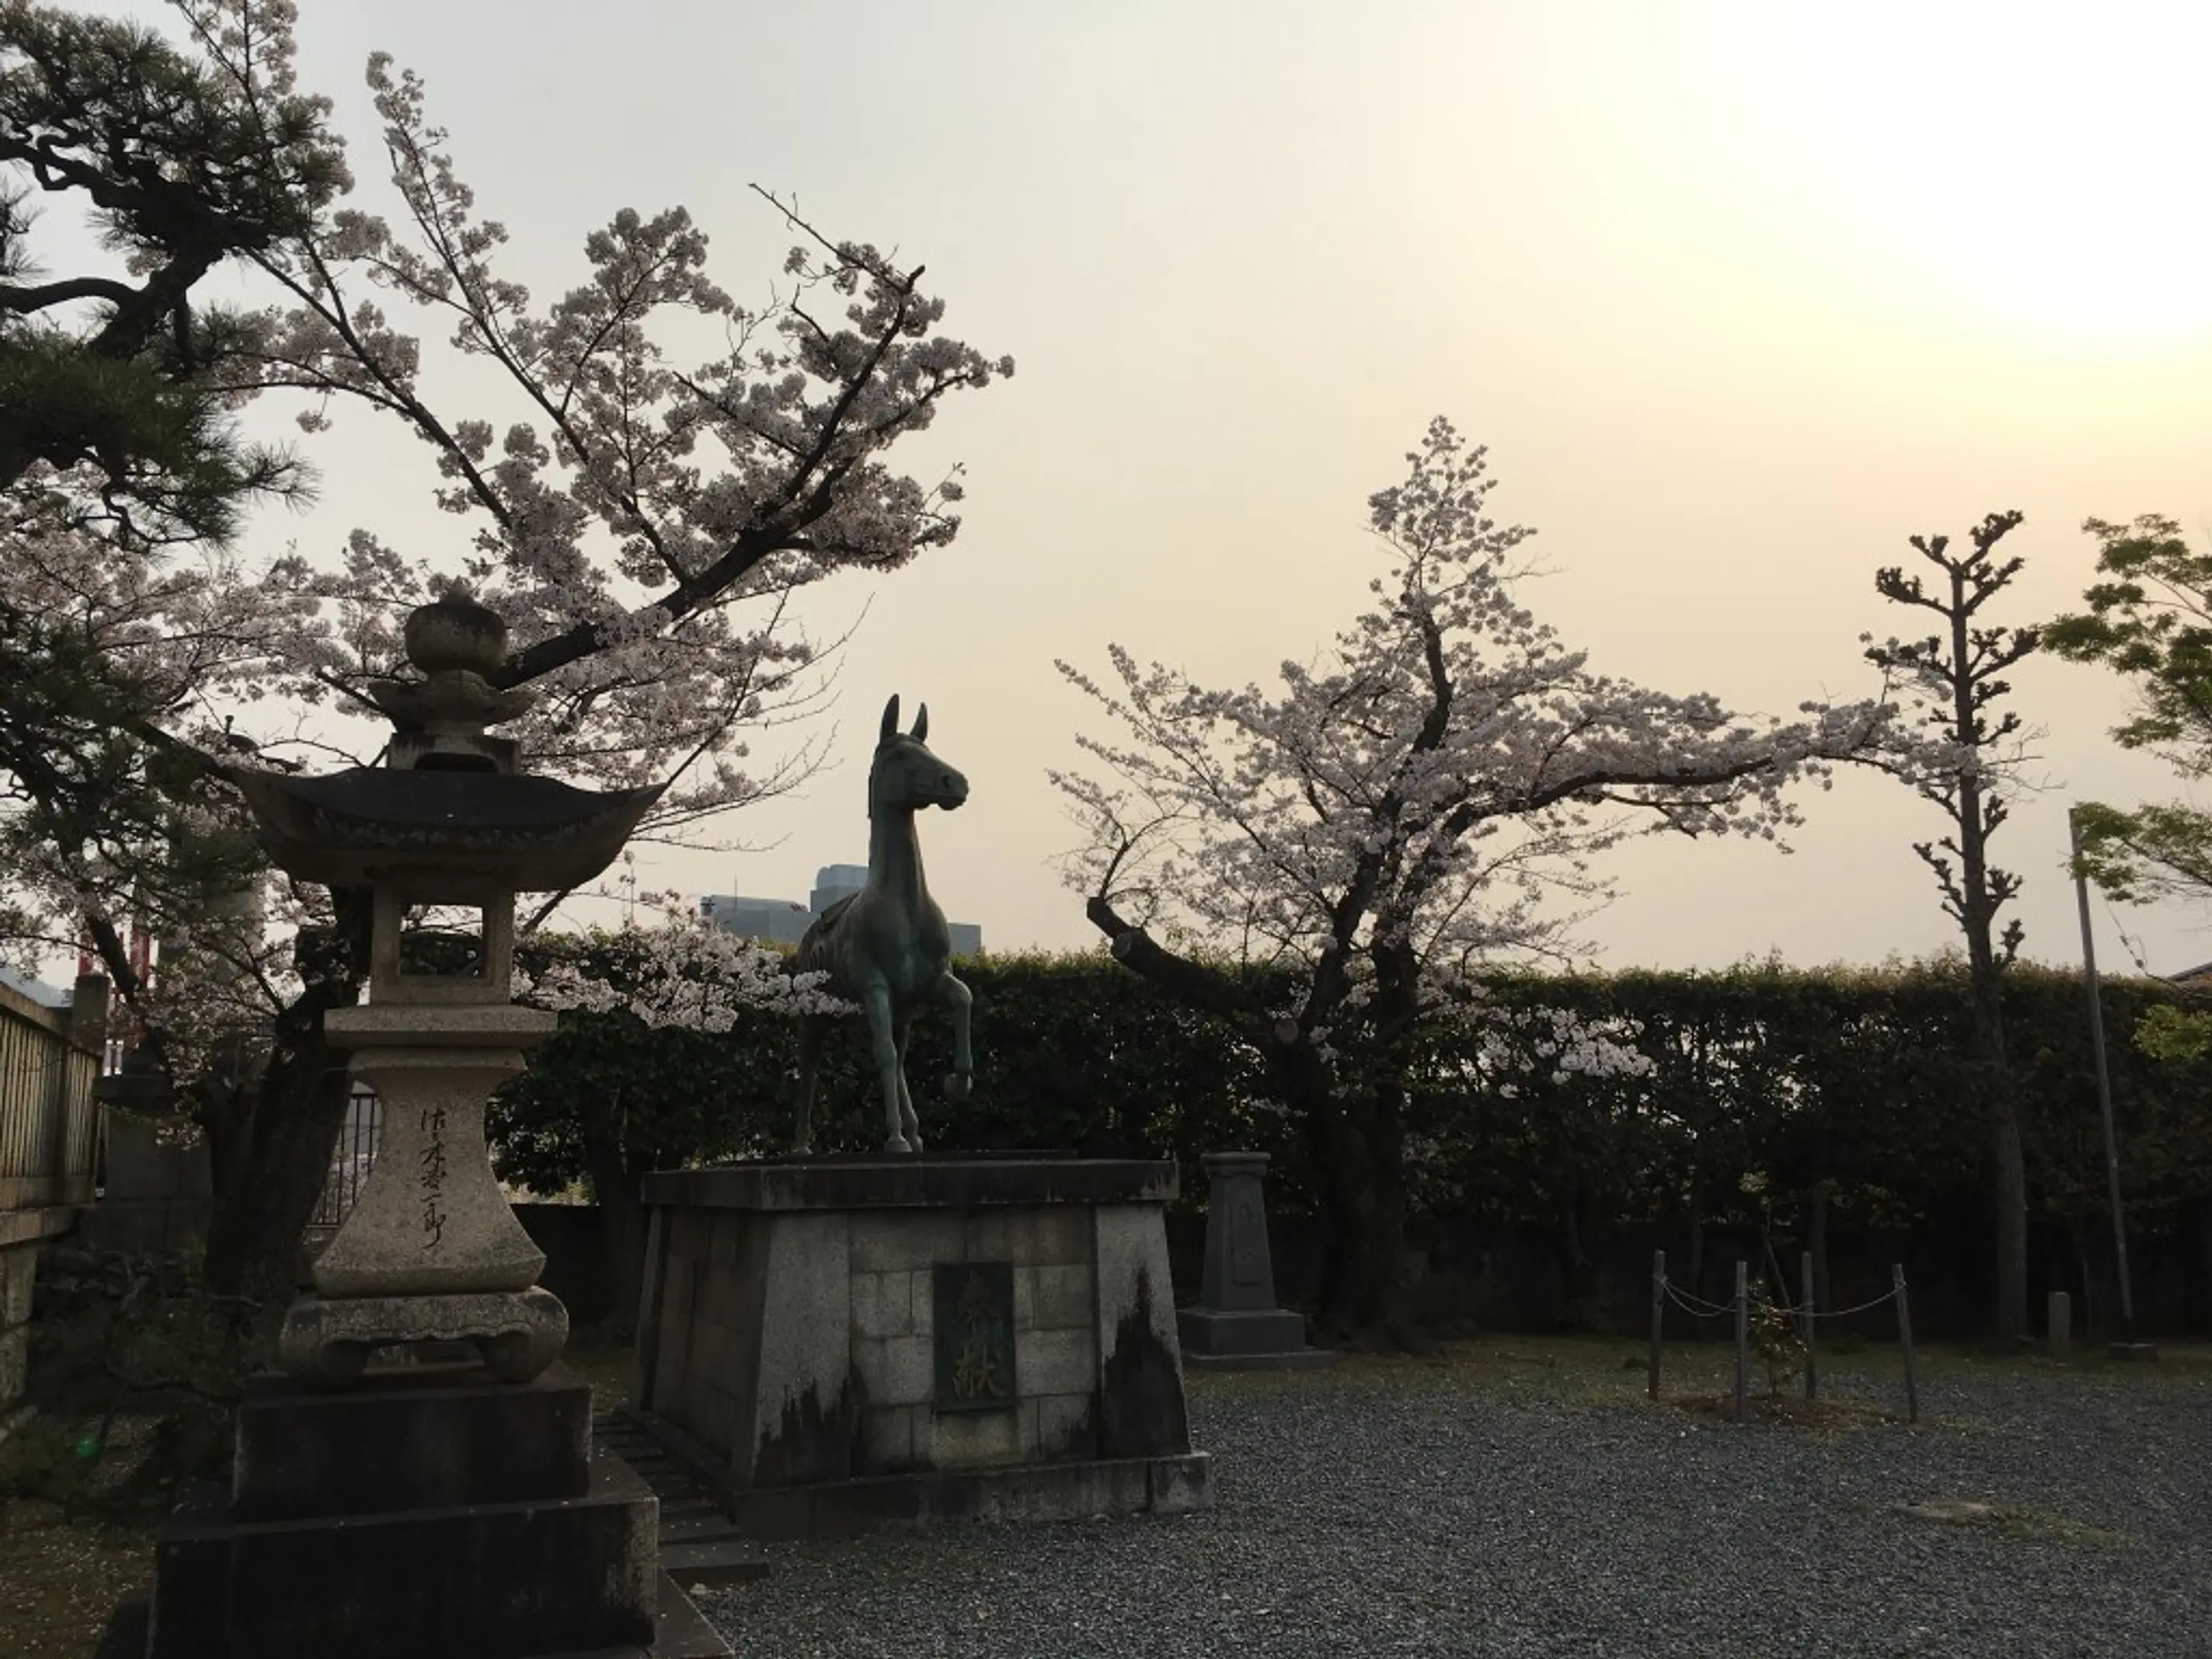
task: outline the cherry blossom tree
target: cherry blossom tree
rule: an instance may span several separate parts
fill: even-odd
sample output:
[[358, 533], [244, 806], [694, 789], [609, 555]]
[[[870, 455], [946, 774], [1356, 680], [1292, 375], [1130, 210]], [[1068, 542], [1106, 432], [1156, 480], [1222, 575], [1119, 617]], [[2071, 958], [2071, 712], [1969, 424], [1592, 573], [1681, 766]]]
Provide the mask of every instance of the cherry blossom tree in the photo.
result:
[[[1405, 1115], [1417, 1035], [1431, 1020], [1486, 1019], [1479, 977], [1486, 963], [1573, 955], [1572, 927], [1609, 890], [1594, 860], [1632, 834], [1656, 831], [1773, 840], [1798, 817], [1784, 787], [1890, 740], [1887, 706], [1804, 704], [1796, 722], [1739, 717], [1710, 695], [1669, 696], [1598, 674], [1513, 598], [1514, 556], [1530, 532], [1487, 517], [1486, 459], [1441, 418], [1431, 424], [1404, 482], [1370, 497], [1372, 526], [1391, 561], [1368, 606], [1317, 664], [1284, 663], [1279, 691], [1212, 690], [1112, 646], [1109, 686], [1062, 662], [1060, 670], [1120, 727], [1120, 739], [1077, 738], [1094, 766], [1053, 776], [1087, 832], [1068, 873], [1115, 958], [1189, 1004], [1225, 1018], [1262, 1059], [1278, 1098], [1310, 1139], [1330, 1240], [1320, 1322], [1338, 1333], [1387, 1325], [1395, 1312], [1404, 1215]], [[1553, 1034], [1551, 1060], [1562, 1071], [1636, 1069], [1632, 1044], [1570, 1025]], [[1249, 967], [1293, 964], [1297, 995], [1273, 1005], [1255, 993]]]
[[[741, 306], [708, 276], [707, 238], [683, 209], [619, 214], [585, 240], [582, 281], [548, 305], [499, 270], [501, 227], [478, 216], [416, 78], [378, 55], [368, 69], [398, 211], [392, 222], [340, 201], [350, 179], [322, 167], [289, 215], [218, 251], [264, 299], [225, 318], [219, 351], [193, 361], [193, 395], [234, 404], [269, 393], [293, 399], [307, 433], [324, 433], [349, 410], [403, 425], [428, 447], [435, 501], [468, 528], [453, 548], [408, 556], [363, 526], [331, 557], [298, 550], [256, 564], [208, 538], [231, 525], [96, 510], [124, 499], [98, 453], [32, 455], [6, 484], [10, 550], [32, 549], [73, 621], [34, 641], [41, 658], [127, 693], [73, 704], [66, 814], [47, 810], [34, 725], [0, 753], [20, 809], [9, 819], [10, 929], [18, 941], [89, 940], [143, 1028], [143, 1057], [219, 1147], [209, 1275], [226, 1287], [289, 1256], [319, 1187], [346, 1101], [343, 1062], [322, 1044], [321, 1014], [356, 1000], [366, 966], [362, 897], [275, 881], [254, 854], [226, 768], [372, 757], [383, 738], [362, 688], [402, 670], [398, 635], [407, 611], [459, 582], [502, 613], [516, 647], [501, 680], [541, 694], [512, 732], [538, 769], [589, 787], [669, 784], [644, 835], [684, 837], [806, 775], [810, 750], [755, 762], [750, 743], [819, 706], [822, 649], [793, 625], [793, 596], [841, 570], [891, 571], [957, 533], [957, 474], [923, 483], [890, 465], [890, 447], [929, 425], [945, 398], [1012, 372], [939, 330], [944, 303], [876, 247], [829, 238], [763, 191], [796, 245], [761, 303]], [[272, 140], [224, 156], [223, 188], [316, 141], [327, 100], [303, 100], [293, 83], [294, 8], [285, 0], [177, 0], [195, 85], [238, 131]], [[112, 194], [125, 164], [162, 179], [197, 179], [185, 140], [155, 132], [127, 156], [89, 147], [77, 176], [99, 222], [120, 224]], [[492, 374], [485, 408], [434, 407], [423, 387], [427, 332]], [[165, 940], [157, 973], [137, 972], [123, 935], [136, 917]], [[101, 94], [122, 109], [150, 84], [120, 55]], [[59, 102], [63, 55], [10, 63]], [[103, 812], [103, 787], [127, 778], [138, 793], [125, 822]], [[127, 310], [119, 290], [86, 289], [76, 302]], [[52, 166], [0, 151], [45, 185]], [[678, 356], [679, 343], [712, 340], [703, 362]]]

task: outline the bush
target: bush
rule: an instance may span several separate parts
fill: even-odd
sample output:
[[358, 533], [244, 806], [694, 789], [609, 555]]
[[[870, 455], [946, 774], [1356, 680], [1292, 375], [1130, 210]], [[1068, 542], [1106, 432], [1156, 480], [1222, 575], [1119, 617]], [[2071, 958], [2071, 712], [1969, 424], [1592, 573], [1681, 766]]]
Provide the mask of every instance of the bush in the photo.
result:
[[235, 1412], [246, 1377], [272, 1366], [282, 1309], [207, 1292], [194, 1260], [81, 1250], [64, 1244], [51, 1247], [44, 1257], [31, 1331], [28, 1401], [37, 1413], [0, 1446], [0, 1492], [57, 1502], [68, 1516], [143, 1522], [167, 1515], [185, 1480], [223, 1476], [229, 1461]]

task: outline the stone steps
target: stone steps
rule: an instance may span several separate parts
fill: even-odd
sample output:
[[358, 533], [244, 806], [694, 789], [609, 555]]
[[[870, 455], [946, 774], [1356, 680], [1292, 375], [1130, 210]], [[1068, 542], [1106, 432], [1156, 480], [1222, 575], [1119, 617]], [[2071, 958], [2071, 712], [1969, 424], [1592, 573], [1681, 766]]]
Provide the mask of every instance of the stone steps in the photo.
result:
[[594, 1416], [592, 1429], [595, 1445], [620, 1458], [642, 1479], [659, 1500], [661, 1566], [672, 1581], [686, 1589], [720, 1588], [764, 1576], [769, 1565], [758, 1544], [739, 1534], [725, 1511], [648, 1434], [611, 1413]]

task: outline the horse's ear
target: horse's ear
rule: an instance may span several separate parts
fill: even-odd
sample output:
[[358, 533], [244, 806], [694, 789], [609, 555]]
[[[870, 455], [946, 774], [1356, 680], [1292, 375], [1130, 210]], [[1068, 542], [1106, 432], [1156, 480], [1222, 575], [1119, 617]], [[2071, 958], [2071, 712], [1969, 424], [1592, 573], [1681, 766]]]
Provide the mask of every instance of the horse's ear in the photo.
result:
[[926, 703], [918, 706], [916, 718], [910, 734], [916, 742], [926, 742], [928, 725], [928, 715]]
[[887, 743], [896, 734], [899, 708], [899, 697], [895, 694], [889, 699], [884, 714], [880, 730], [879, 741]]

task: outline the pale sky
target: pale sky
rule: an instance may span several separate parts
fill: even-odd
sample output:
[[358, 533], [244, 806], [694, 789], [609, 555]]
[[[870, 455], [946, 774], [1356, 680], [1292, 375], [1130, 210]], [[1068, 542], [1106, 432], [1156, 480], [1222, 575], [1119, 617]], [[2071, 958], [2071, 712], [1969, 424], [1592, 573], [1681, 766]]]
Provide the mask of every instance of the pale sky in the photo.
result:
[[[642, 856], [645, 884], [803, 900], [817, 865], [866, 859], [865, 764], [884, 696], [929, 703], [933, 748], [969, 775], [970, 804], [922, 822], [932, 890], [995, 949], [1096, 942], [1052, 861], [1076, 836], [1043, 773], [1076, 761], [1073, 732], [1106, 728], [1051, 667], [1056, 655], [1102, 670], [1109, 641], [1232, 685], [1310, 655], [1353, 614], [1382, 562], [1364, 510], [1439, 412], [1491, 450], [1496, 516], [1534, 526], [1547, 576], [1522, 596], [1602, 672], [1787, 717], [1805, 697], [1869, 694], [1857, 635], [1923, 630], [1871, 589], [1915, 532], [1965, 535], [1988, 512], [2020, 507], [2027, 568], [1996, 621], [2036, 623], [2077, 602], [2094, 557], [2080, 521], [2155, 512], [2212, 526], [2212, 132], [2202, 118], [2212, 7], [1662, 3], [1156, 0], [779, 5], [563, 0], [301, 0], [302, 84], [335, 95], [368, 208], [393, 212], [361, 67], [377, 48], [419, 71], [480, 210], [511, 231], [507, 272], [548, 301], [581, 277], [581, 239], [621, 209], [685, 204], [714, 239], [713, 273], [742, 302], [762, 298], [791, 238], [748, 182], [793, 196], [823, 229], [926, 263], [951, 333], [1019, 362], [1015, 380], [955, 400], [901, 461], [922, 477], [963, 460], [969, 494], [959, 541], [886, 578], [842, 577], [810, 595], [811, 627], [833, 634], [872, 605], [841, 668], [836, 771], [730, 823], [753, 853]], [[1942, 832], [1936, 810], [1870, 774], [1814, 797], [1793, 857], [1746, 842], [1641, 843], [1610, 856], [1625, 896], [1587, 927], [1607, 965], [1717, 966], [1774, 949], [1800, 965], [1923, 954], [1956, 940], [1909, 842]], [[2067, 801], [2173, 796], [2171, 774], [2110, 744], [2127, 696], [2109, 672], [2050, 660], [2014, 677], [2051, 783], [1999, 836], [1998, 860], [2022, 872], [2029, 956], [2075, 961], [2075, 901], [2063, 875]], [[465, 535], [432, 507], [429, 451], [344, 410], [312, 447], [325, 492], [311, 517], [266, 519], [247, 545], [329, 550], [357, 524], [413, 552]], [[2120, 913], [2160, 972], [2212, 958], [2212, 918], [2170, 908]], [[2100, 966], [2128, 961], [2100, 903]]]

